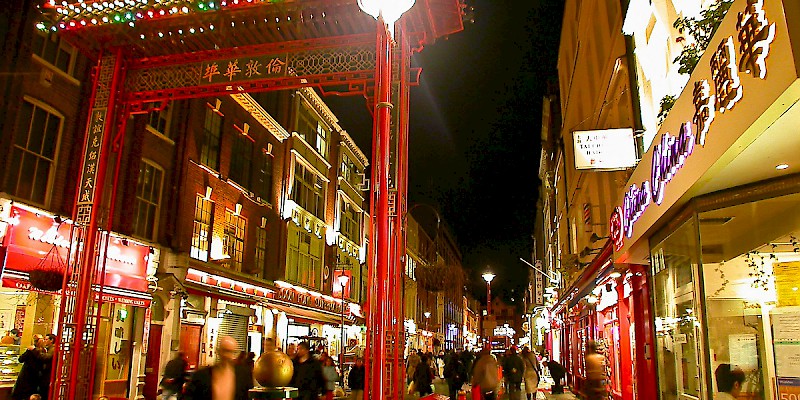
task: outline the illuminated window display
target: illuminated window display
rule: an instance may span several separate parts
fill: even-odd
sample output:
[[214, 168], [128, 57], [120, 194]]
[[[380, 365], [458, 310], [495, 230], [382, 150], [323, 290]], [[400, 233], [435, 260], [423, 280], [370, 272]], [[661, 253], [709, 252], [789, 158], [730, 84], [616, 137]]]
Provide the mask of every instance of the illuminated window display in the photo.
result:
[[740, 369], [747, 376], [739, 398], [773, 400], [782, 393], [793, 393], [800, 370], [795, 354], [800, 354], [800, 347], [797, 343], [800, 297], [800, 217], [796, 210], [800, 193], [771, 197], [762, 193], [752, 202], [731, 203], [732, 197], [729, 192], [694, 200], [690, 205], [694, 210], [677, 229], [656, 235], [652, 241], [651, 256], [654, 286], [656, 351], [659, 368], [659, 391], [662, 399], [693, 398], [710, 398], [718, 391], [714, 370], [727, 364], [732, 369]]

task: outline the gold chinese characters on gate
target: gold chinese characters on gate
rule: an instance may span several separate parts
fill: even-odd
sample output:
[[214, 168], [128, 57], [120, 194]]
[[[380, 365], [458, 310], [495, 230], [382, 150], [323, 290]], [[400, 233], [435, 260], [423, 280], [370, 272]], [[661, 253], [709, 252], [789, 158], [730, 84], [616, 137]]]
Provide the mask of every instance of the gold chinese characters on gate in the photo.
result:
[[199, 85], [205, 85], [224, 84], [242, 82], [251, 80], [275, 77], [275, 78], [288, 76], [288, 54], [282, 54], [280, 55], [267, 55], [255, 57], [249, 57], [207, 61], [202, 63]]

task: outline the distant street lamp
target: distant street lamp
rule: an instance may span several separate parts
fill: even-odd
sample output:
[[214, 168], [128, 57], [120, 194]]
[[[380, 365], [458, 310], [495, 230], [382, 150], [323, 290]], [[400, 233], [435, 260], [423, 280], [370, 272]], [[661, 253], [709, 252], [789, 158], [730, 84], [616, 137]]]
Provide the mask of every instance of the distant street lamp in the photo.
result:
[[340, 385], [344, 388], [344, 355], [346, 343], [345, 336], [345, 326], [344, 322], [345, 306], [345, 288], [349, 280], [349, 277], [343, 273], [337, 277], [338, 282], [341, 287], [341, 296], [342, 300], [341, 313], [341, 326], [340, 349], [339, 359], [340, 373]]
[[483, 279], [487, 282], [487, 316], [491, 315], [491, 283], [493, 279], [494, 279], [496, 275], [490, 272], [485, 272], [487, 273], [482, 274]]
[[[428, 324], [429, 326], [429, 319], [431, 315], [431, 312], [426, 311], [425, 313], [424, 311], [425, 323], [425, 332], [429, 332], [427, 333], [430, 334]], [[425, 350], [428, 350], [427, 342], [427, 338], [425, 341]]]

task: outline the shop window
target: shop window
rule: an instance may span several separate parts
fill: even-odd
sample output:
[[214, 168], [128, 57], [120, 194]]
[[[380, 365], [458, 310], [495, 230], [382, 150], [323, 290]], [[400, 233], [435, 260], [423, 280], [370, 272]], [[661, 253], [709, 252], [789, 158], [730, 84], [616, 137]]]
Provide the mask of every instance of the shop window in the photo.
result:
[[37, 29], [33, 36], [32, 47], [33, 54], [37, 57], [43, 60], [60, 70], [69, 75], [73, 75], [76, 57], [76, 49], [68, 43], [62, 40], [57, 34], [48, 32], [43, 32]]
[[301, 207], [318, 218], [323, 219], [324, 212], [323, 193], [324, 183], [321, 178], [309, 168], [299, 162], [295, 161], [294, 178], [294, 184], [292, 190], [291, 199]]
[[192, 245], [191, 243], [190, 257], [203, 261], [208, 261], [210, 242], [210, 234], [213, 223], [213, 209], [214, 203], [208, 199], [198, 194], [196, 200], [195, 214], [193, 224]]
[[214, 170], [219, 170], [219, 158], [220, 148], [223, 126], [223, 117], [216, 111], [209, 108], [206, 111], [203, 128], [201, 141], [200, 164], [204, 165]]
[[268, 203], [272, 203], [273, 189], [273, 155], [265, 153], [267, 151], [263, 149], [257, 153], [255, 159], [254, 183], [252, 189], [256, 195], [261, 198], [261, 200]]
[[716, 388], [715, 370], [728, 363], [731, 369], [740, 369], [746, 376], [739, 398], [757, 399], [765, 397], [775, 377], [797, 376], [800, 372], [795, 363], [787, 361], [797, 353], [797, 346], [787, 338], [796, 336], [796, 322], [800, 317], [796, 306], [800, 306], [800, 279], [800, 218], [797, 210], [800, 194], [792, 194], [699, 213], [698, 217], [702, 255], [709, 356], [707, 374], [713, 382], [712, 387]]
[[289, 251], [287, 263], [287, 280], [309, 287], [318, 289], [322, 288], [322, 260], [323, 240], [293, 225], [290, 225]]
[[173, 139], [170, 135], [171, 108], [168, 106], [159, 111], [152, 111], [148, 113], [148, 117], [147, 128], [151, 131], [155, 133], [171, 140]]
[[304, 102], [300, 109], [297, 127], [297, 133], [324, 158], [327, 157], [327, 142], [329, 134], [329, 130], [326, 126]]
[[703, 388], [708, 388], [701, 367], [702, 348], [701, 311], [698, 307], [698, 300], [703, 298], [698, 292], [695, 275], [698, 268], [697, 227], [694, 220], [689, 220], [651, 249], [651, 266], [653, 274], [655, 315], [656, 351], [660, 376], [658, 380], [661, 398], [682, 398], [686, 397], [699, 398], [704, 392]]
[[160, 203], [163, 177], [164, 172], [161, 168], [143, 159], [140, 164], [140, 168], [137, 185], [135, 206], [134, 210], [133, 231], [133, 235], [149, 240], [154, 240], [160, 207]]
[[29, 200], [37, 204], [44, 205], [46, 201], [52, 178], [63, 118], [39, 103], [34, 103], [26, 100], [22, 102], [18, 127], [15, 133], [12, 147], [10, 164], [6, 176], [5, 188], [11, 194], [19, 198]]
[[361, 221], [361, 213], [346, 200], [341, 200], [340, 205], [340, 232], [347, 238], [356, 243], [360, 243]]
[[252, 164], [253, 142], [246, 136], [237, 132], [234, 136], [233, 140], [232, 153], [230, 159], [230, 171], [229, 176], [232, 180], [249, 189], [251, 185], [250, 179]]
[[256, 243], [254, 256], [256, 275], [262, 278], [266, 276], [266, 265], [267, 243], [267, 232], [266, 228], [257, 227], [256, 232]]
[[226, 208], [225, 215], [225, 220], [223, 240], [223, 245], [224, 253], [230, 257], [229, 261], [231, 269], [238, 271], [242, 271], [242, 267], [244, 250], [244, 243], [246, 232], [246, 219], [232, 210]]

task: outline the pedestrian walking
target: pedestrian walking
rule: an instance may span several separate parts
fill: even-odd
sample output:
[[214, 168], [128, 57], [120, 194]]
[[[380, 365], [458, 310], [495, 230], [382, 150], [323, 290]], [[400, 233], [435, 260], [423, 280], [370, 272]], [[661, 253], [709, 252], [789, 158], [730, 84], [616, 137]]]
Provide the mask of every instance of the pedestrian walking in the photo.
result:
[[309, 343], [305, 342], [301, 342], [297, 347], [296, 356], [294, 360], [294, 373], [291, 382], [289, 386], [298, 388], [298, 396], [297, 400], [316, 400], [325, 388], [325, 379], [322, 371], [322, 367], [318, 360], [311, 355]]
[[420, 397], [433, 393], [432, 386], [434, 374], [430, 366], [430, 360], [428, 359], [428, 355], [422, 355], [420, 364], [417, 367], [414, 374], [413, 383], [414, 387], [412, 391], [419, 392]]
[[450, 399], [457, 399], [457, 394], [461, 387], [467, 380], [467, 372], [462, 360], [460, 353], [451, 353], [445, 361], [444, 372], [444, 377], [449, 387]]
[[507, 389], [509, 400], [521, 400], [521, 387], [525, 367], [522, 358], [517, 353], [517, 346], [511, 346], [508, 350], [502, 364], [503, 370], [503, 374], [507, 384]]
[[336, 387], [336, 383], [340, 378], [339, 374], [336, 369], [333, 359], [325, 353], [324, 357], [321, 361], [322, 365], [322, 370], [325, 381], [324, 394], [324, 399], [329, 400], [333, 400], [334, 395], [334, 391]]
[[[471, 382], [473, 391], [477, 391], [482, 400], [495, 400], [497, 392], [500, 382], [498, 374], [498, 362], [494, 355], [491, 354], [491, 346], [487, 344], [481, 352], [479, 357], [474, 364]], [[475, 398], [474, 393], [472, 398]]]
[[408, 358], [407, 363], [407, 367], [406, 371], [407, 375], [407, 383], [409, 384], [413, 381], [413, 377], [415, 373], [416, 367], [421, 363], [420, 351], [415, 351], [413, 349]]
[[160, 383], [162, 390], [162, 398], [165, 400], [177, 400], [185, 381], [188, 364], [185, 355], [181, 352], [177, 352], [174, 358], [167, 363], [165, 368], [163, 377]]
[[524, 364], [524, 372], [523, 376], [524, 380], [526, 396], [527, 400], [535, 400], [538, 389], [540, 375], [538, 361], [534, 353], [529, 351], [527, 347], [524, 347], [522, 353], [522, 357]]
[[348, 383], [351, 390], [350, 400], [364, 400], [365, 368], [363, 358], [360, 357], [356, 359], [354, 366], [351, 369], [348, 376]]
[[44, 351], [41, 355], [42, 361], [41, 379], [39, 385], [39, 393], [42, 399], [47, 400], [49, 395], [49, 389], [51, 382], [51, 375], [53, 360], [55, 352], [56, 335], [50, 333], [45, 335], [44, 336]]
[[187, 400], [248, 400], [248, 391], [253, 387], [252, 377], [248, 377], [245, 367], [236, 363], [237, 356], [240, 352], [236, 340], [228, 335], [221, 338], [217, 347], [218, 360], [214, 365], [201, 368], [192, 375], [183, 398]]
[[586, 354], [585, 359], [587, 383], [584, 394], [587, 400], [601, 400], [607, 398], [606, 379], [606, 360], [604, 356], [598, 352], [597, 343], [593, 341], [589, 341], [586, 345]]

